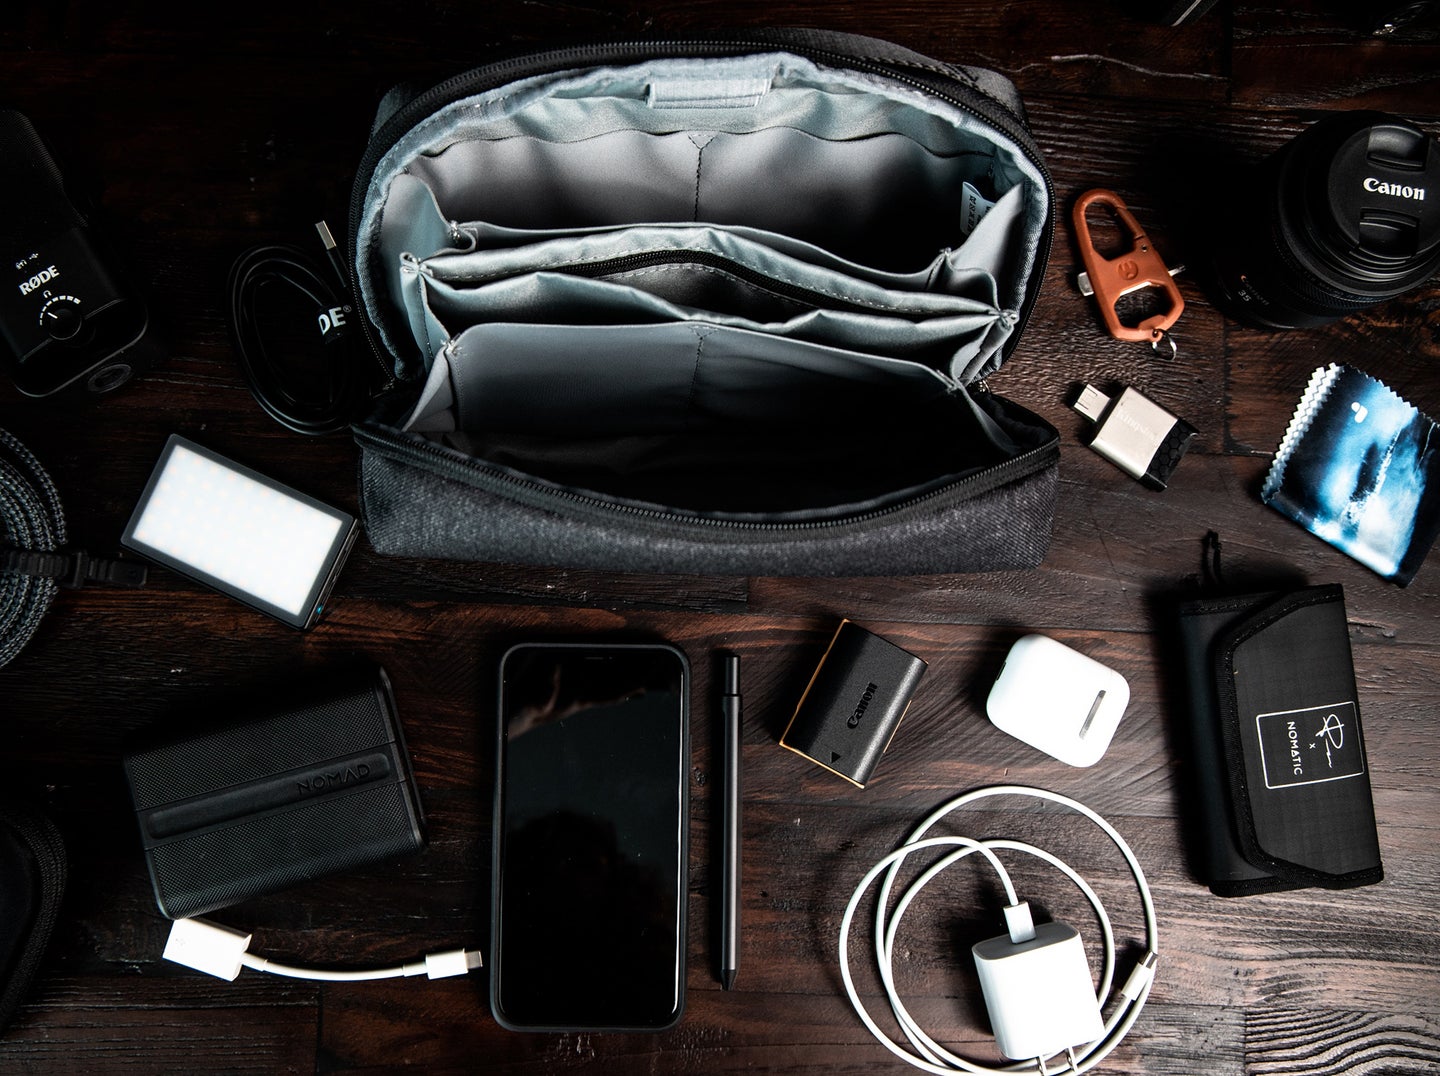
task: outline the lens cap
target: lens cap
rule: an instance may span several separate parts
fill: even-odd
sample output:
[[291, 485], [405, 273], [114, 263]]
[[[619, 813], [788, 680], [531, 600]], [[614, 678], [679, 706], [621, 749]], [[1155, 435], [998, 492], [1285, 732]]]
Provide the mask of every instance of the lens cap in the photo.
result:
[[1440, 247], [1440, 143], [1408, 124], [1385, 121], [1353, 134], [1339, 148], [1330, 171], [1329, 205], [1336, 222], [1351, 243], [1381, 259], [1424, 261]]
[[1319, 326], [1400, 295], [1427, 281], [1440, 267], [1440, 142], [1400, 117], [1372, 110], [1334, 112], [1311, 126], [1239, 178], [1225, 207], [1226, 217], [1213, 236], [1207, 260], [1220, 301], [1234, 318], [1271, 329]]
[[1308, 152], [1296, 154], [1292, 162], [1309, 180], [1302, 212], [1312, 239], [1324, 252], [1324, 261], [1357, 291], [1400, 291], [1425, 279], [1440, 266], [1440, 142], [1399, 117], [1377, 112], [1347, 112], [1317, 123], [1303, 136], [1309, 143]]

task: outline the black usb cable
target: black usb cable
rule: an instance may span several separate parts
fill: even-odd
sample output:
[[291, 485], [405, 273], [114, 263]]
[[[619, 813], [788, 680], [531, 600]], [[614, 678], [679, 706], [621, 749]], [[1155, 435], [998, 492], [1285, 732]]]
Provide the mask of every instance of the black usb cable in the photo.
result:
[[363, 335], [352, 330], [348, 280], [329, 227], [322, 221], [316, 225], [329, 260], [329, 274], [301, 249], [286, 245], [259, 246], [243, 253], [236, 261], [229, 276], [229, 324], [242, 375], [253, 396], [267, 414], [293, 432], [315, 436], [339, 432], [358, 419], [369, 395], [368, 373], [373, 366], [365, 360]]

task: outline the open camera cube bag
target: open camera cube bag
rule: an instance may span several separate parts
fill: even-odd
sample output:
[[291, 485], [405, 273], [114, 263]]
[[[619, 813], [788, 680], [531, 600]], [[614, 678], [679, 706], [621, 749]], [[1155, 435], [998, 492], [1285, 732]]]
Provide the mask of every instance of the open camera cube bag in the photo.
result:
[[987, 390], [984, 381], [1012, 351], [1036, 298], [1050, 248], [1052, 188], [1012, 84], [993, 72], [944, 64], [878, 40], [814, 31], [765, 31], [712, 40], [614, 43], [535, 54], [478, 68], [408, 100], [387, 99], [358, 173], [351, 209], [356, 301], [395, 386], [374, 418], [359, 425], [362, 511], [370, 540], [379, 553], [637, 571], [790, 575], [929, 574], [1036, 566], [1048, 547], [1057, 480], [1058, 434], [1045, 420]]

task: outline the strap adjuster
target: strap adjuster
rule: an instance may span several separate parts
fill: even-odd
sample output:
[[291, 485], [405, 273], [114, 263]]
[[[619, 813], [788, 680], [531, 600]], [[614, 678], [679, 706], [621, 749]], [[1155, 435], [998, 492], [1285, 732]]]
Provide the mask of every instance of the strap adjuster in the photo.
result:
[[44, 579], [55, 579], [62, 587], [77, 588], [91, 582], [134, 587], [145, 585], [149, 573], [145, 565], [133, 561], [93, 557], [84, 551], [63, 552], [7, 548], [0, 552], [0, 572]]

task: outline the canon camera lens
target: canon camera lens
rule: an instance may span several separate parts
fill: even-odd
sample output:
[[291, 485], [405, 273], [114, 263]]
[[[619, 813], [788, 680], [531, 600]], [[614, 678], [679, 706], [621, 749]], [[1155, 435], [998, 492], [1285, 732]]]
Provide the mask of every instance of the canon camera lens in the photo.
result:
[[1212, 266], [1222, 305], [1235, 317], [1268, 328], [1298, 328], [1322, 325], [1415, 288], [1440, 269], [1440, 142], [1398, 117], [1371, 111], [1340, 112], [1312, 126], [1245, 175], [1233, 190], [1234, 200], [1215, 245]]

